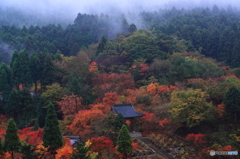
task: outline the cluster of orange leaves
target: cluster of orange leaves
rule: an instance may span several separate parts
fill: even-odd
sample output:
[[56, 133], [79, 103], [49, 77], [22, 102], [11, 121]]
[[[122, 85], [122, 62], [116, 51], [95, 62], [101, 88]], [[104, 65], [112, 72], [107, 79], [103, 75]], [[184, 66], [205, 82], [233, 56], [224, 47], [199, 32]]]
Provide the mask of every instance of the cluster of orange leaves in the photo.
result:
[[164, 127], [164, 125], [172, 123], [166, 118], [164, 118], [164, 119], [159, 121], [159, 125], [162, 127]]
[[185, 139], [189, 141], [193, 141], [195, 145], [196, 144], [201, 143], [206, 143], [207, 142], [204, 138], [207, 136], [204, 134], [197, 134], [191, 133], [193, 134], [188, 134]]
[[138, 143], [132, 142], [131, 144], [134, 150], [138, 149], [139, 147]]
[[169, 85], [171, 86], [166, 85], [162, 85], [160, 86], [156, 83], [150, 83], [147, 87], [147, 89], [146, 87], [148, 93], [152, 94], [150, 95], [163, 94], [170, 93], [178, 88], [175, 86]]
[[99, 155], [100, 153], [100, 155], [104, 153], [114, 153], [115, 149], [116, 150], [113, 144], [112, 140], [106, 137], [100, 137], [96, 138], [91, 138], [90, 141], [91, 144], [90, 147], [89, 147], [92, 152], [98, 152]]
[[134, 88], [134, 80], [132, 75], [131, 74], [127, 74], [123, 73], [124, 74], [118, 74], [114, 73], [110, 74], [104, 73], [105, 74], [101, 74], [96, 77], [93, 77], [92, 80], [95, 90], [96, 89], [102, 94], [109, 92], [115, 92], [119, 93], [122, 92], [127, 89], [131, 89]]
[[90, 129], [89, 130], [93, 118], [102, 118], [103, 116], [103, 114], [101, 110], [80, 110], [82, 111], [78, 111], [78, 112], [74, 118], [71, 124], [68, 126], [73, 134], [73, 135], [82, 136], [83, 136], [92, 132]]
[[89, 72], [93, 72], [97, 70], [97, 62], [93, 62], [90, 64], [89, 71]]
[[225, 105], [223, 102], [222, 104], [218, 104], [217, 108], [216, 109], [217, 114], [218, 112], [218, 116], [221, 120], [224, 116], [225, 110]]
[[56, 102], [60, 108], [64, 115], [64, 117], [71, 116], [75, 115], [78, 111], [83, 109], [82, 106], [81, 101], [81, 97], [76, 96], [76, 95], [73, 94], [68, 96], [66, 95], [64, 95], [61, 99], [61, 101], [57, 102]]

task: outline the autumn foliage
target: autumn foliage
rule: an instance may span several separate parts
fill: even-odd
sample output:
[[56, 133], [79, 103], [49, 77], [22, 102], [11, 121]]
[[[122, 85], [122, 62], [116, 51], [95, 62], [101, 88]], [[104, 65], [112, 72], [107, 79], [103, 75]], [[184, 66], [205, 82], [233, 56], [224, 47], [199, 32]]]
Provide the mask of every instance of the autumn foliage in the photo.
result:
[[125, 89], [129, 89], [134, 88], [134, 82], [133, 78], [131, 74], [117, 74], [115, 73], [109, 74], [103, 73], [105, 74], [100, 74], [99, 76], [92, 78], [92, 81], [95, 89], [96, 89], [99, 91], [100, 95], [109, 92], [115, 92], [119, 93], [124, 91]]
[[191, 141], [195, 144], [204, 143], [208, 142], [205, 140], [206, 135], [204, 134], [197, 134], [191, 133], [193, 134], [189, 134], [186, 136], [186, 140]]
[[159, 121], [159, 125], [162, 127], [164, 127], [164, 125], [172, 123], [166, 118], [164, 118], [164, 119]]
[[90, 147], [89, 147], [92, 152], [97, 152], [101, 157], [104, 154], [108, 154], [113, 153], [115, 152], [115, 148], [113, 144], [113, 141], [110, 139], [106, 137], [100, 137], [96, 138], [91, 138], [90, 141], [91, 144]]
[[225, 104], [223, 103], [218, 105], [217, 106], [216, 110], [218, 114], [218, 117], [222, 119], [224, 117], [225, 109]]
[[78, 97], [77, 95], [71, 94], [73, 95], [65, 95], [60, 99], [62, 100], [56, 103], [59, 105], [59, 106], [64, 115], [64, 117], [69, 116], [74, 116], [78, 111], [83, 109], [83, 107], [81, 103], [81, 97]]

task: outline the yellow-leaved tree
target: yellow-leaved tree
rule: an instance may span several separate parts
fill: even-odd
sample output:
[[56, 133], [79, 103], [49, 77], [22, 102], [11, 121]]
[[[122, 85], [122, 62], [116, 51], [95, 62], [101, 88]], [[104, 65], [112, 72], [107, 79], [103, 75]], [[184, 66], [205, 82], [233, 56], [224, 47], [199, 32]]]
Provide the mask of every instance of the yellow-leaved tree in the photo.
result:
[[207, 102], [206, 100], [207, 98], [207, 94], [201, 90], [199, 89], [191, 89], [187, 90], [177, 90], [171, 93], [171, 103], [168, 105], [172, 120], [176, 122], [180, 122], [184, 123], [189, 127], [193, 127], [199, 124], [203, 121], [208, 121], [214, 118], [215, 113], [212, 104]]

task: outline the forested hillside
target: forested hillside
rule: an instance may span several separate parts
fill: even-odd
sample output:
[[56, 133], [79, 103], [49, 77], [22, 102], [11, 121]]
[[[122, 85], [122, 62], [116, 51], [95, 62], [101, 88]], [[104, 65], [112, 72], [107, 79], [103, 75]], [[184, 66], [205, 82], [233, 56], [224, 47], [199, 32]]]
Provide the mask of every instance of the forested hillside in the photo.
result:
[[[26, 24], [17, 25], [15, 14], [9, 18], [9, 23], [3, 22], [0, 28], [0, 100], [0, 156], [7, 159], [14, 156], [20, 158], [42, 158], [51, 157], [71, 159], [86, 158], [127, 158], [140, 153], [156, 159], [157, 154], [146, 154], [141, 152], [149, 149], [136, 139], [130, 139], [127, 130], [140, 132], [154, 144], [169, 155], [176, 158], [212, 158], [209, 154], [210, 150], [228, 151], [240, 149], [240, 134], [240, 104], [239, 100], [240, 92], [240, 26], [240, 12], [230, 6], [226, 10], [219, 8], [216, 5], [212, 8], [197, 8], [190, 10], [172, 8], [171, 10], [162, 9], [152, 12], [140, 12], [138, 16], [138, 23], [125, 15], [113, 16], [105, 14], [93, 15], [79, 13], [71, 24], [64, 26], [55, 23], [44, 25], [36, 23], [30, 19], [26, 20]], [[111, 109], [112, 104], [121, 104], [124, 103], [132, 103], [136, 111], [146, 115], [133, 121], [124, 119], [122, 115], [115, 116]], [[80, 136], [81, 142], [73, 149], [68, 138], [64, 136]], [[181, 148], [180, 152], [172, 152], [176, 148]], [[6, 16], [8, 10], [0, 10]], [[127, 145], [122, 147], [122, 142]], [[22, 18], [26, 15], [18, 15]]]

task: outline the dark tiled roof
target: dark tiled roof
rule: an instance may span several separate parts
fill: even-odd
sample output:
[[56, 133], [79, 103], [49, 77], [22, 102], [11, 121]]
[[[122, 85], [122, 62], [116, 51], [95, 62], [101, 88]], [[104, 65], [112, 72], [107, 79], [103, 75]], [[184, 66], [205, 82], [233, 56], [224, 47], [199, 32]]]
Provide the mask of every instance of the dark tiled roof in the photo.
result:
[[123, 104], [116, 104], [112, 105], [112, 110], [117, 114], [121, 113], [125, 119], [126, 118], [139, 117], [145, 116], [146, 115], [137, 112], [134, 108], [131, 103], [127, 103]]

